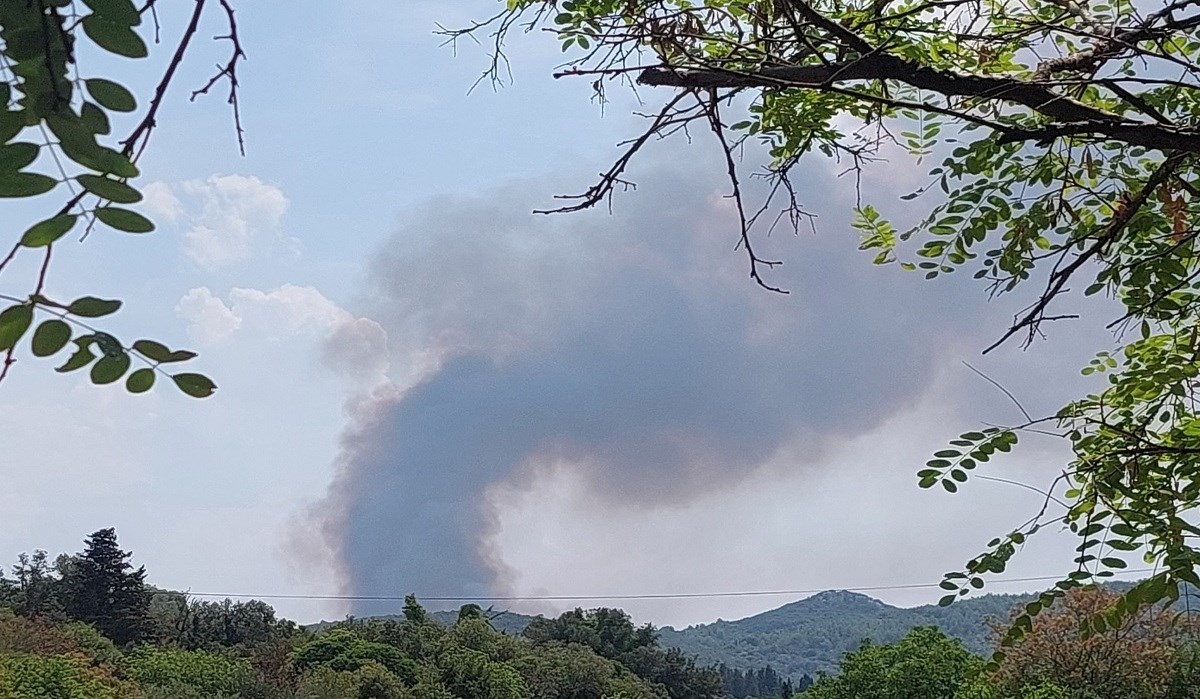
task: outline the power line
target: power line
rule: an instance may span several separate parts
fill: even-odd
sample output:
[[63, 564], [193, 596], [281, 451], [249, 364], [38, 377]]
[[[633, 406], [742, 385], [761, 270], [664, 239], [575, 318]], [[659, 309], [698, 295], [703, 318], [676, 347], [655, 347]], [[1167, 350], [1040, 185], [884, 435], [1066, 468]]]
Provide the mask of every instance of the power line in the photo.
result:
[[[827, 590], [823, 588], [813, 589], [733, 591], [698, 593], [655, 593], [599, 595], [462, 596], [426, 596], [416, 595], [417, 599], [426, 602], [506, 602], [551, 601], [570, 602], [722, 598], [813, 595]], [[240, 594], [205, 592], [187, 592], [190, 596], [200, 597], [338, 601], [403, 601], [407, 596], [385, 595], [330, 595], [308, 594]], [[839, 589], [851, 592], [870, 592], [938, 588], [941, 583], [913, 583], [903, 584], [849, 587]], [[992, 584], [1054, 581], [1064, 579], [1060, 574], [995, 580]], [[1151, 568], [1116, 571], [1115, 575], [1132, 575], [1154, 572]]]

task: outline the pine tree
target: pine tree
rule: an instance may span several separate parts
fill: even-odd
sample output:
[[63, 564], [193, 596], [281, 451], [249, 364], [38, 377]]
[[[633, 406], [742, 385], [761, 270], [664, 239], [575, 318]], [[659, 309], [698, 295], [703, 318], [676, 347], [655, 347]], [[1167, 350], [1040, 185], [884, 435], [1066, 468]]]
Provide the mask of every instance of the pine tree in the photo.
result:
[[795, 692], [803, 692], [813, 685], [815, 681], [808, 673], [802, 675], [793, 688]]
[[60, 578], [55, 574], [63, 571], [63, 562], [59, 561], [52, 566], [45, 551], [37, 550], [31, 555], [21, 553], [18, 557], [18, 562], [13, 568], [14, 579], [10, 584], [0, 580], [0, 593], [5, 595], [3, 605], [24, 616], [42, 616], [54, 618], [62, 617], [61, 597], [63, 593]]
[[144, 639], [149, 627], [149, 596], [146, 591], [144, 566], [136, 569], [127, 561], [131, 555], [118, 547], [115, 529], [109, 528], [97, 531], [86, 539], [84, 552], [79, 554], [67, 581], [68, 591], [68, 613], [72, 618], [91, 624], [119, 645], [135, 643]]
[[420, 604], [415, 596], [410, 594], [405, 597], [405, 601], [403, 613], [405, 620], [412, 624], [419, 624], [427, 622], [429, 618], [428, 614]]

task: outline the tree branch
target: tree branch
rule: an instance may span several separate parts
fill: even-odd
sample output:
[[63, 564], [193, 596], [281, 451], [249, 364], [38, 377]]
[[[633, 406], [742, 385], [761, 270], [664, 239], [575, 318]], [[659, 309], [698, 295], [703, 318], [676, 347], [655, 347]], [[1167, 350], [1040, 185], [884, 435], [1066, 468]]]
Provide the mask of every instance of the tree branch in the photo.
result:
[[638, 79], [640, 84], [695, 89], [775, 87], [792, 87], [823, 90], [845, 82], [868, 80], [895, 80], [919, 89], [932, 91], [948, 97], [969, 97], [987, 101], [1002, 101], [1021, 105], [1061, 125], [1045, 129], [1015, 130], [1008, 140], [1041, 140], [1063, 135], [1101, 134], [1111, 139], [1158, 150], [1200, 153], [1200, 131], [1156, 123], [1134, 122], [1060, 94], [1045, 86], [1009, 77], [970, 75], [934, 69], [888, 54], [875, 53], [845, 62], [831, 65], [771, 66], [744, 72], [722, 69], [656, 67], [643, 70]]
[[1108, 223], [1096, 238], [1095, 242], [1064, 267], [1052, 272], [1046, 289], [1035, 304], [1006, 331], [1003, 336], [983, 351], [986, 355], [1023, 328], [1035, 329], [1042, 319], [1044, 310], [1063, 290], [1066, 284], [1076, 271], [1091, 259], [1105, 250], [1121, 233], [1154, 192], [1171, 176], [1184, 160], [1184, 154], [1175, 154], [1163, 161], [1137, 193], [1118, 205]]

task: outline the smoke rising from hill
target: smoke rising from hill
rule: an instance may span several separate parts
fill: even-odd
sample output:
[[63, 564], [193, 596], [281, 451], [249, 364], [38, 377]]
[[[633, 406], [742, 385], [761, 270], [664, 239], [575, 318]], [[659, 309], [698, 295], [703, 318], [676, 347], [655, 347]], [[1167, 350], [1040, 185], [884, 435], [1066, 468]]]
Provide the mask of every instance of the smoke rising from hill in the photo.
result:
[[[547, 468], [569, 468], [588, 478], [598, 507], [607, 502], [648, 506], [685, 500], [746, 478], [785, 444], [806, 444], [804, 469], [818, 463], [824, 447], [867, 431], [915, 400], [933, 373], [965, 345], [978, 349], [972, 334], [999, 327], [977, 287], [959, 282], [930, 284], [894, 268], [874, 268], [856, 246], [844, 214], [823, 218], [818, 236], [763, 238], [761, 253], [789, 260], [771, 279], [793, 292], [785, 297], [756, 288], [745, 277], [745, 257], [730, 248], [735, 223], [728, 203], [713, 186], [667, 170], [644, 178], [647, 186], [621, 201], [615, 212], [541, 218], [528, 215], [530, 198], [516, 186], [479, 199], [435, 201], [404, 223], [370, 266], [363, 310], [387, 329], [393, 359], [410, 367], [394, 386], [357, 400], [343, 438], [336, 480], [316, 511], [350, 594], [479, 595], [505, 590], [505, 566], [488, 542], [496, 530], [495, 504], [484, 497], [490, 485], [527, 483]], [[847, 212], [850, 203], [811, 188], [806, 197]], [[958, 308], [953, 318], [931, 311], [941, 305]]]

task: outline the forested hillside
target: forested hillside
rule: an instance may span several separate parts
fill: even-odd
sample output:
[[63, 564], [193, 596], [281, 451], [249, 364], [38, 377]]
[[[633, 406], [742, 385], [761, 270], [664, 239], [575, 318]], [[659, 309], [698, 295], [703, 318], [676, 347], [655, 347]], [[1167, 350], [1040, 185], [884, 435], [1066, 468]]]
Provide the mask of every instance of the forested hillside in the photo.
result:
[[[635, 624], [624, 610], [610, 608], [576, 609], [551, 618], [496, 612], [469, 603], [455, 612], [428, 612], [410, 595], [400, 616], [354, 619], [302, 627], [281, 618], [265, 602], [202, 601], [148, 584], [146, 569], [132, 565], [132, 554], [119, 547], [114, 529], [92, 533], [78, 554], [21, 554], [9, 577], [0, 568], [0, 699], [796, 699], [1199, 699], [1200, 653], [1192, 641], [1200, 625], [1179, 610], [1199, 606], [1189, 594], [1182, 606], [1146, 605], [1098, 633], [1082, 635], [1081, 623], [1113, 608], [1118, 593], [1104, 588], [1073, 589], [1031, 625], [1021, 646], [1008, 649], [992, 673], [982, 675], [990, 628], [1003, 625], [1022, 596], [987, 596], [946, 607], [897, 608], [866, 596], [844, 591], [826, 592], [746, 619], [675, 630]], [[1037, 694], [1049, 681], [1055, 692]]]
[[[894, 607], [863, 594], [841, 591], [828, 591], [738, 621], [722, 621], [679, 629], [664, 627], [658, 630], [662, 646], [677, 648], [705, 663], [724, 665], [729, 668], [752, 671], [770, 667], [795, 682], [834, 670], [845, 653], [856, 649], [865, 638], [877, 643], [894, 643], [917, 626], [934, 626], [961, 642], [972, 653], [983, 655], [991, 650], [993, 644], [989, 621], [1004, 621], [1014, 608], [1029, 601], [1034, 595], [987, 595], [961, 601], [948, 607], [929, 605], [910, 608]], [[488, 614], [496, 629], [518, 634], [539, 617], [499, 611]], [[457, 612], [433, 612], [432, 617], [445, 624], [453, 624]]]
[[985, 654], [992, 646], [988, 622], [993, 619], [1004, 620], [1017, 605], [1028, 601], [1034, 595], [988, 595], [961, 601], [947, 608], [930, 605], [911, 608], [894, 607], [862, 594], [840, 591], [829, 591], [738, 621], [723, 621], [676, 630], [669, 627], [660, 630], [662, 642], [696, 656], [702, 661], [724, 663], [732, 667], [755, 667], [770, 665], [786, 676], [796, 678], [834, 670], [844, 654], [857, 648], [865, 638], [877, 643], [893, 643], [918, 626], [934, 626], [961, 642], [972, 653]]
[[661, 646], [655, 628], [635, 625], [626, 613], [616, 608], [569, 612], [555, 619], [509, 619], [523, 627], [506, 633], [498, 616], [471, 604], [436, 620], [409, 596], [402, 617], [348, 620], [305, 629], [277, 616], [264, 602], [199, 601], [177, 592], [152, 587], [146, 569], [132, 565], [132, 554], [119, 548], [115, 531], [106, 528], [89, 535], [81, 552], [53, 557], [41, 551], [19, 557], [9, 576], [0, 568], [0, 699], [613, 699], [772, 699], [790, 697], [796, 687], [769, 667], [745, 672], [698, 663], [681, 650]]
[[[664, 627], [657, 629], [661, 645], [678, 649], [702, 663], [751, 672], [770, 668], [796, 684], [824, 672], [835, 672], [845, 653], [856, 650], [865, 639], [877, 643], [894, 643], [917, 627], [934, 627], [962, 643], [965, 649], [982, 657], [994, 649], [993, 624], [1006, 622], [1013, 610], [1033, 600], [1034, 594], [991, 594], [963, 600], [947, 607], [928, 605], [906, 608], [892, 606], [863, 594], [844, 591], [828, 591], [737, 621], [721, 621], [679, 629]], [[495, 629], [517, 635], [540, 617], [494, 610], [488, 614]], [[458, 612], [440, 611], [430, 615], [447, 626], [454, 623]], [[1109, 586], [1117, 590], [1128, 589], [1130, 583], [1115, 582]]]

